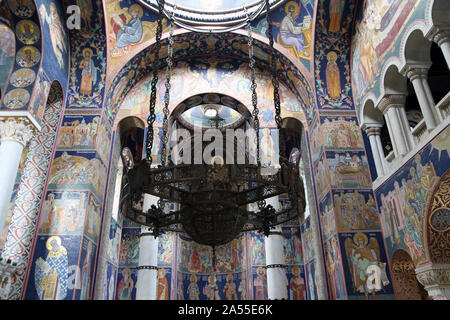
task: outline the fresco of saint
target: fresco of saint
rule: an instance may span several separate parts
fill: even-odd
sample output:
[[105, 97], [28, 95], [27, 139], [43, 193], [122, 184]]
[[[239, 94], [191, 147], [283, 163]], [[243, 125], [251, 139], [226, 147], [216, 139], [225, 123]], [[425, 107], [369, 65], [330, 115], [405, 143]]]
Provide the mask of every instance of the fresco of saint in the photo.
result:
[[39, 257], [36, 261], [35, 278], [35, 286], [40, 300], [65, 300], [67, 293], [68, 263], [67, 249], [62, 245], [61, 237], [53, 236], [46, 241], [46, 247], [49, 252], [45, 260]]

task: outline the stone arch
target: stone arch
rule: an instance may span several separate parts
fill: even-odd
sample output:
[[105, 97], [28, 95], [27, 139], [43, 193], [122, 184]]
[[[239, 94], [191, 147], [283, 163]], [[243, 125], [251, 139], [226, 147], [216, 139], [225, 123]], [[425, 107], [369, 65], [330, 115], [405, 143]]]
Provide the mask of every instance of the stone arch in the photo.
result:
[[390, 57], [386, 62], [383, 67], [380, 77], [380, 95], [377, 100], [373, 100], [377, 103], [381, 101], [384, 96], [391, 94], [406, 94], [407, 90], [407, 82], [406, 78], [400, 72], [400, 59], [397, 57]]
[[426, 27], [423, 21], [420, 20], [415, 22], [408, 26], [408, 28], [402, 38], [400, 45], [399, 55], [401, 62], [401, 71], [408, 66], [416, 65], [425, 66], [429, 66], [431, 63], [430, 54], [431, 42], [425, 37], [426, 33]]
[[425, 15], [426, 24], [429, 30], [436, 28], [441, 28], [446, 29], [450, 28], [450, 22], [448, 18], [450, 14], [450, 3], [445, 0], [429, 0], [427, 3]]
[[405, 250], [399, 249], [393, 253], [391, 260], [392, 277], [396, 290], [397, 295], [397, 299], [402, 300], [423, 300], [426, 294], [422, 288], [420, 287], [416, 277], [415, 270], [415, 266], [411, 257]]

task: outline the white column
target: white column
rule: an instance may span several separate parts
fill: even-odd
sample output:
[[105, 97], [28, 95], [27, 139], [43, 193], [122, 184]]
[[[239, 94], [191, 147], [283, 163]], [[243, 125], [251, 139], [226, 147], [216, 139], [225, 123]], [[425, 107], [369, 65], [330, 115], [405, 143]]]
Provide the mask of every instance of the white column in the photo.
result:
[[[285, 259], [284, 255], [282, 229], [278, 226], [271, 230], [269, 236], [265, 238], [266, 267], [268, 298], [270, 300], [275, 300], [288, 299], [288, 294], [287, 287], [288, 283], [286, 273]], [[273, 197], [266, 200], [267, 204], [271, 204], [277, 211], [280, 210], [280, 205], [277, 197]]]
[[411, 135], [411, 131], [407, 120], [405, 111], [404, 110], [405, 106], [404, 106], [406, 99], [404, 95], [387, 95], [379, 102], [378, 107], [383, 114], [388, 128], [395, 155], [396, 157], [405, 155], [409, 151], [412, 146], [411, 144], [412, 138], [407, 135]]
[[[142, 227], [141, 232], [139, 248], [139, 260], [137, 284], [136, 300], [156, 300], [157, 290], [157, 277], [158, 239], [153, 236], [152, 230], [146, 227]], [[152, 204], [157, 205], [159, 198], [145, 193], [144, 197], [143, 210], [147, 210]]]
[[[381, 142], [380, 136], [381, 130], [381, 125], [367, 125], [364, 129], [367, 135], [368, 136], [374, 159], [376, 169], [379, 177], [383, 176], [385, 174], [384, 167], [382, 162], [384, 158], [384, 154], [382, 149], [379, 149]], [[379, 141], [380, 139], [380, 145], [377, 141], [377, 137]]]
[[[410, 80], [413, 85], [418, 101], [426, 123], [428, 131], [435, 128], [437, 124], [437, 112], [435, 111], [435, 107], [434, 102], [430, 96], [432, 91], [426, 89], [428, 86], [427, 78], [428, 70], [427, 68], [422, 68], [408, 67], [406, 73], [407, 76]], [[426, 83], [426, 85], [423, 84]]]
[[13, 118], [8, 118], [6, 119], [0, 119], [0, 157], [1, 161], [0, 170], [0, 230], [3, 230], [8, 208], [11, 198], [21, 158], [23, 149], [30, 140], [33, 132], [33, 127], [23, 120], [17, 120]]
[[443, 54], [449, 69], [450, 69], [450, 31], [444, 30], [439, 30], [431, 36], [431, 40], [438, 44], [438, 45], [442, 51]]

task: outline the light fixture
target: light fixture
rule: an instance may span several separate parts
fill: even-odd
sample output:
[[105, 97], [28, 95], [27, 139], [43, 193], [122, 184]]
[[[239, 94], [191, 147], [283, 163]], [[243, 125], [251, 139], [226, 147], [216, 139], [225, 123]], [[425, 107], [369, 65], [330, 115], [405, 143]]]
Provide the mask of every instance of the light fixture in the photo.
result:
[[[223, 158], [215, 157], [211, 163], [193, 164], [178, 164], [168, 163], [167, 159], [169, 102], [170, 94], [170, 79], [173, 51], [173, 15], [168, 17], [171, 24], [169, 36], [169, 53], [167, 58], [166, 87], [163, 127], [161, 166], [156, 167], [152, 163], [151, 151], [153, 144], [153, 124], [155, 120], [155, 107], [161, 40], [164, 0], [158, 0], [159, 8], [159, 17], [156, 38], [155, 59], [153, 63], [153, 76], [150, 100], [146, 146], [147, 158], [135, 165], [131, 163], [129, 157], [124, 156], [124, 179], [121, 198], [121, 208], [124, 215], [133, 221], [151, 228], [155, 237], [166, 231], [184, 232], [190, 236], [195, 242], [213, 247], [225, 244], [238, 237], [242, 232], [255, 231], [263, 232], [267, 237], [271, 228], [298, 217], [304, 211], [305, 203], [303, 184], [300, 178], [298, 164], [289, 162], [284, 155], [285, 150], [283, 132], [281, 125], [279, 87], [276, 70], [276, 56], [273, 46], [273, 38], [269, 0], [266, 0], [266, 16], [269, 28], [271, 70], [274, 89], [275, 118], [280, 134], [280, 150], [279, 165], [275, 169], [261, 165], [260, 152], [259, 125], [256, 89], [255, 60], [253, 56], [253, 42], [250, 19], [247, 20], [253, 110], [251, 124], [256, 133], [256, 164], [226, 164]], [[270, 205], [266, 205], [266, 199], [287, 193], [290, 203], [278, 211]], [[144, 194], [148, 194], [161, 198], [157, 205], [153, 205], [147, 210], [142, 210]], [[173, 212], [166, 212], [163, 205], [167, 201], [178, 203], [180, 208]], [[219, 113], [212, 114], [214, 109], [204, 110], [215, 119]], [[251, 204], [257, 204], [258, 210], [248, 210]], [[235, 146], [239, 149], [239, 144], [235, 140]]]

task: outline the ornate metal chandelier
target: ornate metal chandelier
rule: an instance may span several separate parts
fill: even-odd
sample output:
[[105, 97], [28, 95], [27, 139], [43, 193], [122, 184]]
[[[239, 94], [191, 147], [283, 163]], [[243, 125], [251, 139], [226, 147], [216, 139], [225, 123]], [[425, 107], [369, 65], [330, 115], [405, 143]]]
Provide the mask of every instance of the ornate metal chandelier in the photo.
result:
[[[273, 46], [273, 36], [269, 0], [266, 0], [266, 16], [269, 28], [271, 70], [274, 89], [275, 118], [279, 132], [280, 150], [279, 165], [273, 173], [267, 174], [267, 166], [261, 165], [257, 95], [256, 91], [255, 60], [253, 56], [253, 42], [250, 17], [247, 21], [249, 57], [253, 109], [251, 123], [256, 133], [256, 164], [219, 164], [213, 163], [191, 164], [172, 164], [167, 161], [171, 69], [173, 65], [173, 31], [174, 25], [173, 14], [169, 16], [170, 26], [166, 74], [161, 165], [152, 165], [152, 152], [154, 131], [156, 92], [160, 62], [159, 54], [161, 45], [162, 21], [164, 14], [164, 0], [158, 0], [159, 8], [159, 17], [156, 38], [155, 59], [153, 63], [153, 74], [146, 141], [146, 159], [134, 165], [125, 151], [122, 158], [125, 162], [121, 200], [122, 213], [131, 220], [152, 229], [155, 237], [166, 231], [183, 232], [189, 235], [195, 242], [213, 247], [227, 243], [239, 236], [243, 232], [254, 231], [263, 232], [267, 237], [271, 228], [298, 217], [304, 210], [305, 204], [303, 184], [299, 176], [299, 164], [291, 163], [284, 156], [285, 148], [283, 135], [278, 81], [276, 67], [276, 56]], [[278, 211], [264, 200], [287, 193], [289, 199], [288, 204]], [[145, 193], [160, 198], [157, 205], [153, 205], [147, 210], [143, 210], [143, 199]], [[165, 200], [179, 204], [175, 212], [165, 212], [164, 207]], [[258, 211], [247, 209], [251, 204], [257, 204]]]

